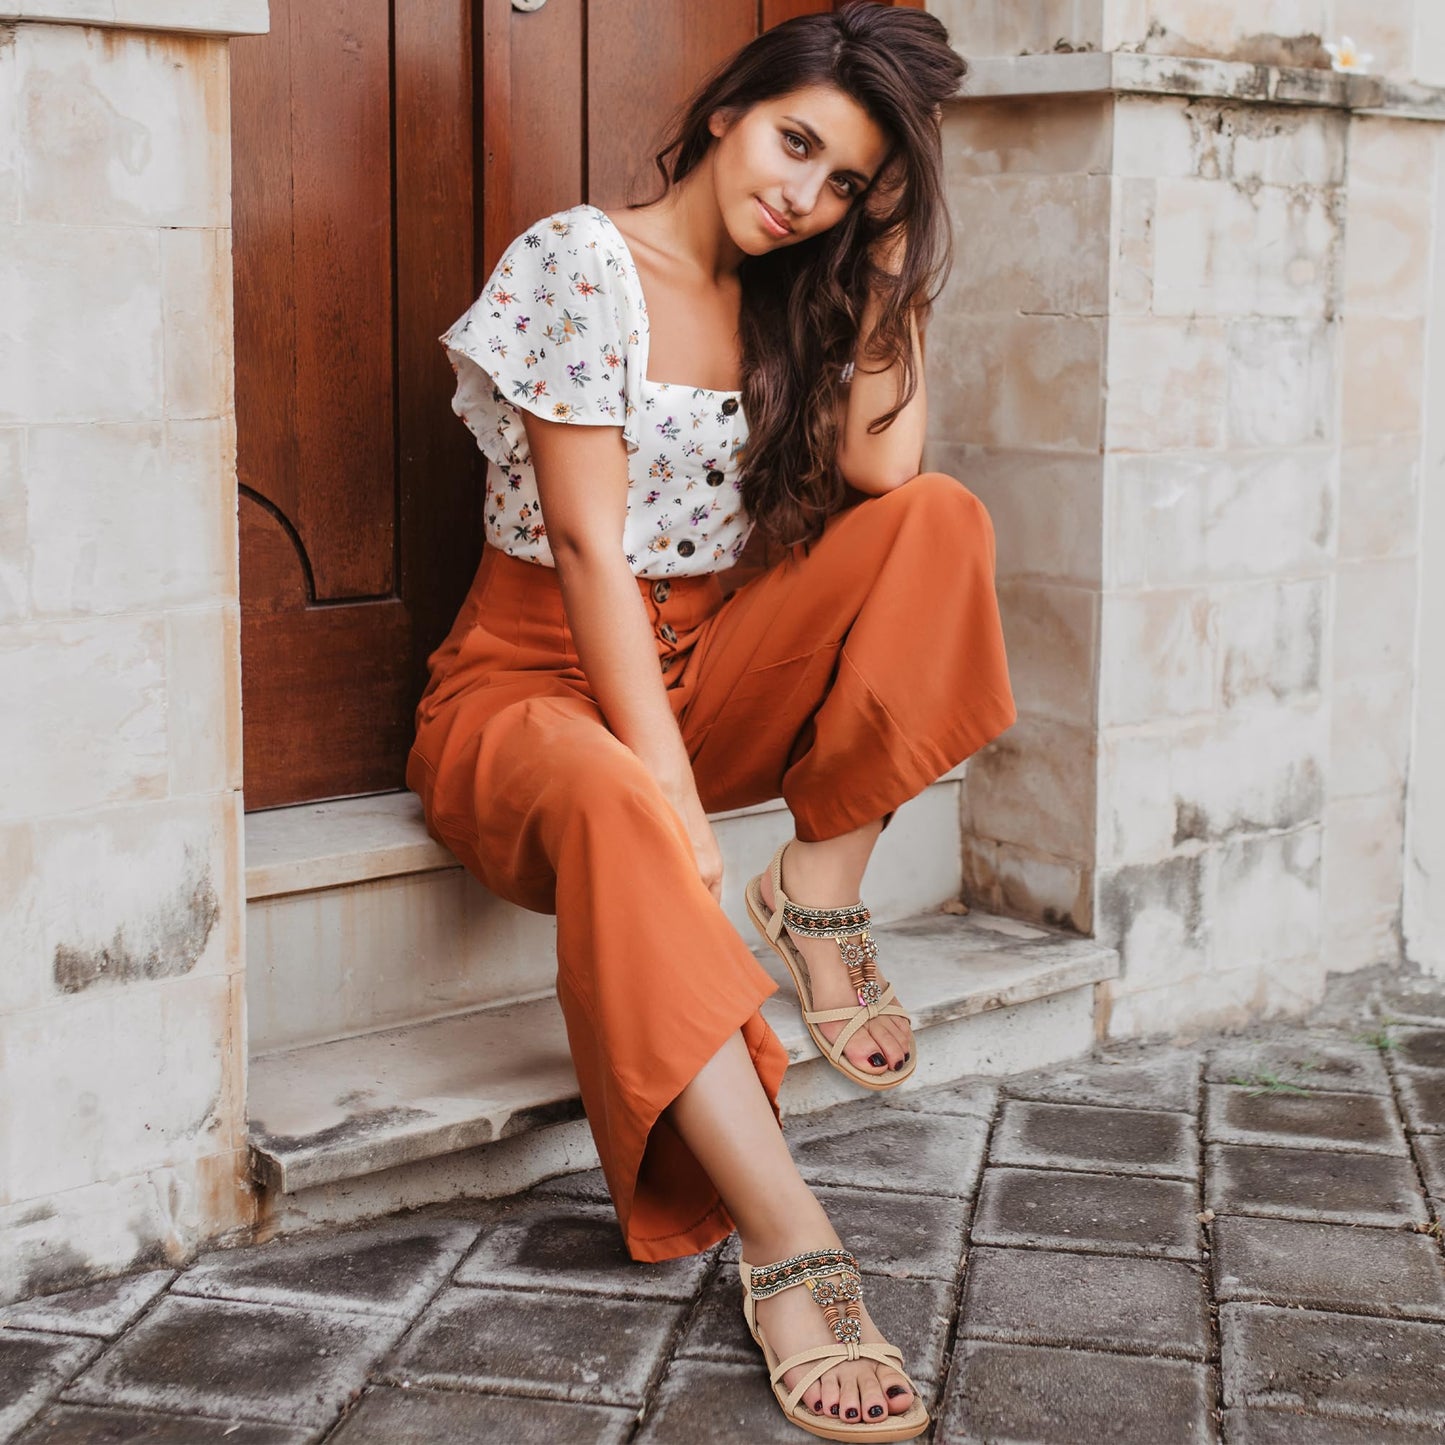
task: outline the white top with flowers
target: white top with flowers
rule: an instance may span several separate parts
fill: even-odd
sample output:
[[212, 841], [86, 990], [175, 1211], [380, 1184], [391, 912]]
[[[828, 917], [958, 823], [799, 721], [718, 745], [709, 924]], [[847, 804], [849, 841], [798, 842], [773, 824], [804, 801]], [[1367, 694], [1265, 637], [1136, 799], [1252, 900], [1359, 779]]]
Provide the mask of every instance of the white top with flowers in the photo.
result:
[[629, 484], [623, 546], [632, 573], [646, 577], [699, 575], [727, 569], [742, 551], [753, 526], [741, 503], [737, 474], [748, 432], [739, 394], [647, 380], [649, 324], [640, 280], [628, 244], [605, 212], [586, 203], [541, 219], [515, 240], [502, 256], [476, 303], [440, 338], [458, 376], [453, 408], [472, 431], [489, 462], [484, 516], [486, 540], [513, 556], [552, 567], [521, 409], [555, 422], [621, 426], [628, 456]]

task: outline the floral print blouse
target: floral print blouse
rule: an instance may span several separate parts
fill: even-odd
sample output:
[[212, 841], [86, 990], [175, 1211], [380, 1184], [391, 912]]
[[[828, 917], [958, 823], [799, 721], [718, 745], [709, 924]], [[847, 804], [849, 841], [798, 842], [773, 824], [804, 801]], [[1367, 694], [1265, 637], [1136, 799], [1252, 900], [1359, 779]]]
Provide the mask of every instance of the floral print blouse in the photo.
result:
[[486, 540], [511, 555], [552, 567], [521, 410], [567, 423], [621, 426], [627, 453], [629, 481], [623, 547], [632, 573], [645, 577], [698, 575], [730, 568], [743, 549], [753, 527], [741, 504], [737, 475], [748, 432], [739, 394], [648, 380], [649, 323], [640, 281], [628, 244], [605, 212], [586, 203], [541, 219], [516, 239], [502, 256], [476, 303], [440, 338], [458, 376], [453, 408], [470, 429], [489, 462], [484, 513]]

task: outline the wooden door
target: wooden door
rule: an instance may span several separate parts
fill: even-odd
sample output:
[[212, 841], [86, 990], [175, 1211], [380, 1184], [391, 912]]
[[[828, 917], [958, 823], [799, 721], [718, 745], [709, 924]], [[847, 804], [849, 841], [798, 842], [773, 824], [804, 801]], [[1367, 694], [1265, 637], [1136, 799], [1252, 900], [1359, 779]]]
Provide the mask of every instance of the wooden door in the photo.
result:
[[454, 378], [435, 337], [472, 301], [506, 244], [536, 218], [585, 200], [610, 208], [627, 199], [629, 163], [649, 171], [661, 124], [707, 70], [757, 33], [794, 15], [828, 9], [834, 0], [553, 0], [533, 12], [514, 9], [511, 0], [271, 0], [271, 33], [232, 42], [237, 445], [240, 488], [244, 781], [248, 809], [401, 788], [415, 700], [425, 680], [425, 657], [446, 632], [479, 557], [483, 458], [449, 406]]

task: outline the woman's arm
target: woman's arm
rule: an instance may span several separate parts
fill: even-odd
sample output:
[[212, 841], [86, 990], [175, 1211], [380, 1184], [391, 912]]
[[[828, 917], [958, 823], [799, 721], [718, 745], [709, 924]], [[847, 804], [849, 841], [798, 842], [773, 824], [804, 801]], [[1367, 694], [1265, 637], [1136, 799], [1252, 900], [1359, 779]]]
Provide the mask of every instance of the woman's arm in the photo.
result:
[[703, 882], [719, 897], [722, 872], [721, 855], [698, 795], [685, 745], [668, 701], [648, 614], [622, 548], [628, 483], [627, 456], [620, 429], [553, 422], [523, 412], [544, 523], [579, 661], [611, 731], [644, 763], [678, 813], [691, 837]]

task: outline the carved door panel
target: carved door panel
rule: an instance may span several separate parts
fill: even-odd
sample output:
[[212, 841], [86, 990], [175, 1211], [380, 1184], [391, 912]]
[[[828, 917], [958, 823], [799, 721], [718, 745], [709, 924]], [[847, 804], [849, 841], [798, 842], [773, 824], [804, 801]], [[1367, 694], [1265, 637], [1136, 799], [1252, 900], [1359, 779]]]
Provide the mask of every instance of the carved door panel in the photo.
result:
[[425, 679], [425, 661], [459, 606], [479, 554], [483, 458], [449, 406], [454, 378], [435, 337], [471, 302], [506, 243], [539, 216], [586, 200], [612, 207], [626, 198], [629, 162], [648, 168], [663, 121], [707, 70], [760, 30], [795, 15], [830, 8], [831, 0], [553, 0], [529, 12], [503, 0], [271, 0], [271, 33], [232, 42], [233, 200], [245, 795], [248, 809], [401, 787], [414, 705]]

